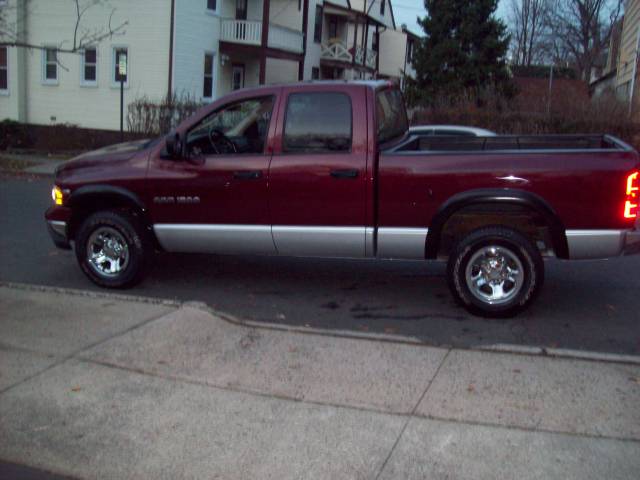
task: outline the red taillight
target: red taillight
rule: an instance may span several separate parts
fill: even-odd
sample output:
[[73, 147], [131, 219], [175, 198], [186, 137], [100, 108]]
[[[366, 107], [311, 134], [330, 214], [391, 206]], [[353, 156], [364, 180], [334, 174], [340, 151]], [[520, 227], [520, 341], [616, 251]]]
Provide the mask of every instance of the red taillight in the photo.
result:
[[640, 172], [636, 171], [629, 175], [628, 176], [626, 182], [626, 198], [624, 210], [624, 217], [628, 219], [633, 219], [637, 217], [638, 209], [638, 193], [639, 189], [638, 184], [638, 178]]

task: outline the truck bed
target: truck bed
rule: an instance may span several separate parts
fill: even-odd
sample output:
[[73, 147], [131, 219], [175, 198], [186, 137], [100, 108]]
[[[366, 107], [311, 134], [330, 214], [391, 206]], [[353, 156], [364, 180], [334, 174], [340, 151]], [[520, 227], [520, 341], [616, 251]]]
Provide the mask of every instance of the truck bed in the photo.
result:
[[524, 151], [528, 150], [537, 151], [580, 151], [584, 150], [617, 151], [632, 151], [631, 147], [620, 140], [609, 135], [508, 135], [485, 137], [443, 136], [429, 136], [413, 135], [395, 149], [395, 151], [412, 152], [457, 152], [461, 151], [470, 152], [505, 151]]

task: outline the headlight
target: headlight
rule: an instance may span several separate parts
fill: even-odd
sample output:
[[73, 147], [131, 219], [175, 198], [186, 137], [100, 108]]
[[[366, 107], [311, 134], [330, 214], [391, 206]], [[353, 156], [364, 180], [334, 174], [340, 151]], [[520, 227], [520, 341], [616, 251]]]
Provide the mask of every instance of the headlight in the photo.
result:
[[52, 195], [52, 200], [54, 201], [55, 205], [59, 205], [59, 206], [63, 205], [63, 191], [58, 186], [54, 186], [51, 193]]

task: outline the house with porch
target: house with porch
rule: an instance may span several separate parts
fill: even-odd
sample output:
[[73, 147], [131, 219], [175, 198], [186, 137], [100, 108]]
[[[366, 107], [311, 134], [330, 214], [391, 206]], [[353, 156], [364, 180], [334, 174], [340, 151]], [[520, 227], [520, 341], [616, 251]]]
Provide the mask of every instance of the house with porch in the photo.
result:
[[[391, 0], [150, 0], [95, 2], [81, 0], [80, 7], [87, 6], [78, 24], [74, 1], [55, 5], [49, 0], [0, 0], [0, 8], [14, 30], [0, 42], [15, 38], [32, 48], [0, 46], [0, 117], [38, 125], [69, 123], [86, 128], [115, 130], [119, 129], [120, 81], [117, 65], [126, 58], [128, 71], [123, 79], [125, 112], [128, 104], [143, 97], [153, 101], [177, 94], [188, 95], [197, 101], [210, 102], [236, 89], [260, 85], [316, 79], [335, 79], [400, 78], [398, 58], [406, 59], [407, 34], [396, 28]], [[77, 42], [92, 32], [104, 31], [115, 27], [116, 31], [94, 42]], [[65, 52], [72, 45], [81, 46], [74, 53]]]

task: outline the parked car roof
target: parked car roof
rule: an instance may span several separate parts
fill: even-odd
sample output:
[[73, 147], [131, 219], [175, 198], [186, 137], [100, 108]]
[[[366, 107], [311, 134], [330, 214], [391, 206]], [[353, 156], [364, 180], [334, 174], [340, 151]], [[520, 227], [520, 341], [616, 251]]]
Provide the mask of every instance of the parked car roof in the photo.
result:
[[416, 126], [411, 126], [409, 130], [410, 133], [418, 133], [438, 135], [465, 136], [476, 136], [481, 137], [492, 136], [496, 136], [497, 133], [481, 128], [457, 125], [420, 125]]

